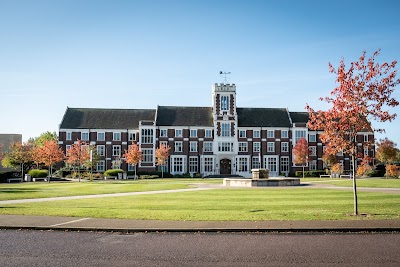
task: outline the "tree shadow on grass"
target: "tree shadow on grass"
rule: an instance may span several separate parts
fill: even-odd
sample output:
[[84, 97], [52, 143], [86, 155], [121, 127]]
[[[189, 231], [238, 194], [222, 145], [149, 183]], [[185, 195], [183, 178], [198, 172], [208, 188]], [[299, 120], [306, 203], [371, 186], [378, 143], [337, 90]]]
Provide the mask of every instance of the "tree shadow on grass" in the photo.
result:
[[25, 193], [38, 192], [43, 191], [42, 189], [38, 188], [1, 188], [0, 190], [0, 194], [3, 193]]

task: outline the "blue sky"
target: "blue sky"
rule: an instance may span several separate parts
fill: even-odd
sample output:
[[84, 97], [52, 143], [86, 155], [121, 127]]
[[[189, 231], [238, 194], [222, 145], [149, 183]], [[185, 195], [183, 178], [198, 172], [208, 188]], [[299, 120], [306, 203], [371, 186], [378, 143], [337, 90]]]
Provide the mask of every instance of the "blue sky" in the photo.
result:
[[[356, 60], [365, 49], [371, 55], [377, 49], [382, 49], [379, 61], [400, 60], [400, 22], [398, 16], [400, 1], [241, 1], [150, 1], [108, 1], [62, 0], [40, 1], [0, 0], [0, 133], [22, 133], [24, 141], [46, 131], [57, 131], [66, 107], [133, 108], [154, 108], [159, 105], [211, 106], [211, 84], [223, 81], [218, 71], [232, 72], [229, 82], [237, 84], [238, 107], [287, 107], [292, 111], [303, 111], [306, 103], [317, 109], [328, 108], [317, 98], [328, 95], [335, 85], [335, 77], [328, 72], [328, 61], [336, 67], [343, 56], [347, 63]], [[387, 133], [376, 137], [388, 137], [400, 145], [399, 118], [391, 123], [373, 123], [376, 128], [384, 127]], [[393, 95], [400, 100], [400, 86]], [[400, 114], [400, 107], [390, 111]]]

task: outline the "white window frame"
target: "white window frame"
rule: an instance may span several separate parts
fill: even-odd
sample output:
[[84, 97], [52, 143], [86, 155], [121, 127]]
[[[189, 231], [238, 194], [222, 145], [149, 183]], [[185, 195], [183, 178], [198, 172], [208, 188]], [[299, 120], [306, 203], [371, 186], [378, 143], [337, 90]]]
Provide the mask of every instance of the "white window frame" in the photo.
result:
[[281, 142], [281, 152], [289, 152], [289, 142]]
[[213, 173], [214, 171], [214, 157], [209, 157], [205, 156], [203, 159], [204, 172], [207, 173]]
[[252, 159], [252, 169], [260, 169], [261, 167], [260, 157], [258, 156], [253, 156]]
[[99, 161], [98, 161], [96, 165], [96, 171], [101, 172], [105, 171], [105, 161], [103, 160]]
[[174, 144], [174, 152], [183, 152], [183, 142], [181, 141], [175, 141]]
[[260, 138], [261, 137], [260, 132], [260, 130], [253, 130], [253, 138]]
[[317, 161], [315, 160], [313, 160], [309, 162], [309, 169], [313, 171], [317, 170]]
[[289, 156], [282, 156], [280, 160], [280, 172], [283, 173], [289, 173], [290, 169], [290, 165]]
[[368, 134], [364, 134], [364, 142], [368, 142]]
[[175, 137], [182, 137], [183, 135], [183, 130], [181, 129], [175, 129]]
[[153, 129], [149, 128], [142, 128], [141, 131], [141, 143], [144, 144], [152, 144], [153, 142]]
[[113, 145], [112, 148], [112, 156], [119, 156], [120, 158], [121, 154], [121, 145]]
[[307, 137], [307, 133], [306, 130], [295, 130], [295, 133], [294, 144], [297, 144], [298, 140], [303, 139], [301, 138], [305, 138]]
[[275, 142], [267, 142], [267, 152], [275, 152]]
[[129, 132], [128, 135], [128, 140], [131, 141], [136, 141], [137, 139], [137, 134], [134, 132]]
[[193, 137], [191, 138], [196, 137], [197, 137], [197, 129], [190, 129], [190, 137]]
[[97, 145], [96, 150], [98, 155], [101, 156], [105, 156], [105, 145]]
[[135, 171], [136, 167], [136, 165], [133, 165], [128, 163], [128, 167], [127, 170], [130, 171]]
[[[97, 132], [97, 141], [105, 141], [105, 132]], [[103, 138], [101, 138], [102, 135]]]
[[239, 130], [239, 138], [246, 138], [246, 130]]
[[198, 170], [198, 157], [196, 156], [193, 156], [189, 157], [189, 173], [196, 173], [200, 172]]
[[225, 95], [222, 95], [220, 101], [221, 112], [222, 111], [229, 111], [229, 96]]
[[[81, 132], [81, 140], [84, 141], [89, 141], [89, 132]], [[86, 137], [87, 135], [87, 139]]]
[[203, 152], [213, 152], [213, 142], [203, 142]]
[[66, 140], [68, 141], [72, 140], [72, 132], [68, 131], [67, 133], [66, 131]]
[[149, 148], [142, 148], [142, 161], [140, 162], [145, 163], [153, 163], [153, 149]]
[[181, 174], [185, 173], [185, 157], [183, 156], [173, 156], [175, 157], [171, 157], [171, 167], [172, 173], [177, 174]]
[[363, 152], [364, 156], [368, 156], [369, 154], [369, 148], [366, 146], [364, 146], [363, 150], [365, 151], [363, 151], [364, 153]]
[[238, 145], [238, 151], [241, 152], [247, 152], [248, 150], [248, 143], [246, 142], [239, 142]]
[[317, 156], [317, 147], [315, 146], [309, 146], [310, 154], [310, 156]]
[[260, 152], [261, 150], [261, 143], [259, 142], [253, 142], [253, 152]]
[[229, 123], [221, 123], [221, 136], [226, 137], [232, 136], [231, 135], [231, 124]]
[[168, 135], [167, 129], [160, 129], [160, 137], [167, 137]]
[[198, 150], [198, 142], [196, 141], [190, 141], [189, 146], [189, 152], [197, 152]]
[[316, 138], [316, 134], [309, 134], [309, 142], [316, 142], [317, 141]]
[[168, 141], [160, 141], [159, 143], [159, 147], [161, 147], [161, 145], [165, 145], [163, 146], [168, 147]]
[[218, 152], [232, 152], [233, 150], [233, 142], [218, 142]]
[[288, 130], [282, 130], [281, 133], [281, 138], [289, 138]]
[[205, 138], [212, 138], [212, 130], [208, 129], [206, 129], [205, 132]]
[[266, 168], [270, 170], [270, 173], [274, 173], [273, 172], [277, 173], [279, 168], [278, 167], [278, 161], [277, 156], [265, 156], [264, 159], [264, 164], [265, 168]]
[[275, 138], [275, 131], [273, 130], [267, 130], [267, 138]]
[[121, 141], [121, 132], [113, 132], [113, 141]]
[[248, 161], [248, 157], [238, 157], [238, 162], [237, 160], [238, 166], [238, 171], [241, 172], [248, 172], [249, 170]]

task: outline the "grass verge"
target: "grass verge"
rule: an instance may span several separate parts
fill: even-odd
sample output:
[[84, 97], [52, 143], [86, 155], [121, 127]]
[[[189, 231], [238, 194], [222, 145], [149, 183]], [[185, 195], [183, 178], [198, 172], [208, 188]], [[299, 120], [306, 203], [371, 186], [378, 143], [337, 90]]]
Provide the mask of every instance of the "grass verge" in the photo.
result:
[[[356, 180], [357, 184], [357, 187], [381, 188], [400, 188], [400, 179], [394, 179], [374, 178], [371, 178], [367, 179], [358, 179]], [[319, 178], [317, 178], [313, 180], [310, 178], [311, 179], [303, 180], [303, 179], [300, 181], [307, 182], [314, 182], [318, 183], [318, 182], [330, 184], [339, 186], [352, 187], [354, 182], [350, 179], [338, 179], [330, 178], [322, 180], [315, 180]]]
[[[0, 209], [0, 214], [42, 215], [57, 216], [65, 216], [132, 219], [145, 220], [184, 220], [205, 221], [286, 220], [347, 220], [358, 219], [353, 216], [349, 216], [353, 210], [353, 200], [352, 191], [347, 191], [297, 187], [288, 189], [269, 188], [265, 189], [229, 189], [165, 194], [77, 200], [8, 205], [3, 205]], [[367, 219], [400, 219], [400, 194], [389, 194], [365, 192], [359, 192], [359, 212], [368, 214]]]
[[222, 184], [222, 180], [206, 179], [157, 179], [153, 180], [139, 180], [109, 181], [77, 182], [56, 182], [48, 183], [42, 182], [10, 184], [0, 184], [0, 200], [28, 199], [33, 198], [42, 198], [66, 196], [88, 195], [95, 194], [103, 194], [133, 192], [163, 190], [178, 189], [189, 188], [191, 183], [217, 183]]

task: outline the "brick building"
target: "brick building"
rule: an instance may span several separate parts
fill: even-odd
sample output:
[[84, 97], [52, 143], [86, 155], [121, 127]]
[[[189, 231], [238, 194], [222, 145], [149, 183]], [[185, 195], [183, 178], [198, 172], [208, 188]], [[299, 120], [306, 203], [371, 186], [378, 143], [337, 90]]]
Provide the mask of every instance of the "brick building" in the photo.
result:
[[[159, 106], [155, 109], [115, 109], [67, 108], [61, 123], [59, 131], [59, 142], [65, 151], [78, 139], [95, 145], [102, 161], [96, 166], [98, 171], [104, 171], [111, 168], [120, 168], [131, 171], [136, 167], [125, 163], [121, 157], [132, 142], [138, 143], [142, 151], [143, 159], [138, 167], [138, 171], [155, 171], [161, 167], [155, 165], [154, 154], [157, 147], [161, 144], [165, 144], [171, 147], [168, 164], [162, 168], [174, 174], [200, 173], [204, 176], [218, 174], [228, 175], [233, 174], [251, 177], [251, 168], [268, 168], [272, 176], [291, 173], [301, 168], [292, 165], [292, 148], [299, 139], [303, 137], [307, 139], [312, 153], [312, 161], [308, 164], [307, 169], [312, 170], [324, 170], [322, 159], [324, 145], [319, 139], [319, 132], [307, 130], [308, 112], [290, 112], [285, 108], [240, 108], [236, 106], [236, 84], [213, 84], [212, 89], [212, 107]], [[374, 139], [373, 132], [363, 132], [358, 135], [358, 144], [364, 153], [373, 156], [373, 151], [364, 146], [364, 141], [370, 141]], [[350, 170], [350, 158], [338, 154], [340, 160], [343, 164], [345, 170]]]

